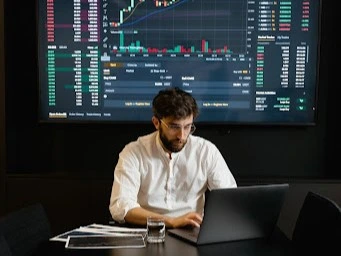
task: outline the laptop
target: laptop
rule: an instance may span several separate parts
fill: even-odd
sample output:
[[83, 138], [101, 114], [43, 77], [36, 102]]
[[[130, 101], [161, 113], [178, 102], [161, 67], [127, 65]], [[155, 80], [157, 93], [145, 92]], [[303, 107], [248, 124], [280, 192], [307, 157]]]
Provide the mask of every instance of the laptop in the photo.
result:
[[207, 194], [204, 210], [204, 214], [203, 221], [200, 228], [182, 228], [168, 229], [168, 234], [197, 245], [201, 245], [214, 243], [235, 241], [248, 239], [265, 238], [269, 237], [275, 228], [289, 184], [268, 184], [262, 185], [242, 186], [235, 188], [216, 189], [209, 192]]

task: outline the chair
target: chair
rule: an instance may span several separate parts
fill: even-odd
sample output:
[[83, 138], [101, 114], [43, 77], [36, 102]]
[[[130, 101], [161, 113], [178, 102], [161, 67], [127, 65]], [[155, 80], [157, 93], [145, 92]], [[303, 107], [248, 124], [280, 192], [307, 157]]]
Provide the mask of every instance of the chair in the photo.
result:
[[[20, 256], [26, 256], [33, 255], [35, 251], [39, 246], [42, 243], [49, 240], [51, 234], [49, 221], [43, 207], [40, 203], [36, 203], [10, 213], [6, 216], [0, 221], [0, 243], [7, 244], [7, 248], [3, 255]], [[2, 247], [0, 251], [2, 255]]]
[[333, 201], [326, 197], [312, 192], [308, 192], [305, 198], [293, 231], [292, 242], [294, 250], [299, 255], [333, 255], [333, 252], [338, 252], [341, 240], [341, 208]]
[[11, 256], [11, 253], [8, 245], [4, 237], [2, 237], [4, 236], [0, 234], [0, 255], [3, 256]]

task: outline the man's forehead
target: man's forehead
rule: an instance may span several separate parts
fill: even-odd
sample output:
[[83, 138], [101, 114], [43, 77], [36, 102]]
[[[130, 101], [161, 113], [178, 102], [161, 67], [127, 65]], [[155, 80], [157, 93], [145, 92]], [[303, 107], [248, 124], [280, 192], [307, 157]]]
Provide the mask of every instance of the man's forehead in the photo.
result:
[[185, 124], [192, 123], [193, 121], [193, 115], [191, 115], [189, 116], [184, 118], [178, 119], [180, 118], [176, 118], [172, 116], [168, 117], [166, 117], [163, 119], [169, 123], [180, 124]]

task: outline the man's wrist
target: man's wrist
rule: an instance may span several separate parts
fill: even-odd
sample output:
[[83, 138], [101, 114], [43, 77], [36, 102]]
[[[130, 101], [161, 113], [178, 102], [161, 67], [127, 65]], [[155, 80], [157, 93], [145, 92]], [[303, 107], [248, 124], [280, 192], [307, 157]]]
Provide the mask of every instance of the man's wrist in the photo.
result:
[[165, 217], [164, 221], [165, 219], [165, 224], [167, 228], [174, 228], [174, 219], [170, 217]]

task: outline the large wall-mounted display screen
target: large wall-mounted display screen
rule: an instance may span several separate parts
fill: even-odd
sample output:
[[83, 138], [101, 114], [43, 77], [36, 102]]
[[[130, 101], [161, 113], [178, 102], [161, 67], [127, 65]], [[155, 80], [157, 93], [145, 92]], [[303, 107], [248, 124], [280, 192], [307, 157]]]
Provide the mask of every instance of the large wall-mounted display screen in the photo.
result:
[[229, 124], [261, 124], [310, 125], [316, 123], [320, 22], [320, 0], [280, 0], [274, 1], [252, 0], [37, 0], [37, 19], [39, 82], [39, 101], [40, 122], [150, 122], [152, 113], [151, 108], [152, 99], [159, 90], [169, 87], [179, 87], [191, 93], [197, 100], [201, 112], [196, 123]]

